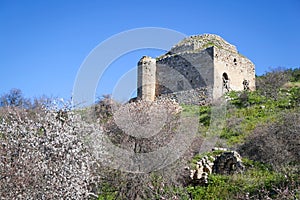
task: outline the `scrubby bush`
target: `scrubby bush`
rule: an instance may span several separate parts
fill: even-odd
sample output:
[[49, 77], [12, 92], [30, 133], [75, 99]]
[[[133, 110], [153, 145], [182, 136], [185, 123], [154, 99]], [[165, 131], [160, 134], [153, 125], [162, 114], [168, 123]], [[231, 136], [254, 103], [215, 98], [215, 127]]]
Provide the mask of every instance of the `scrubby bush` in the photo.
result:
[[[143, 101], [138, 101], [127, 104], [121, 106], [107, 122], [104, 127], [104, 132], [110, 139], [113, 144], [121, 148], [126, 152], [132, 152], [136, 155], [151, 153], [159, 150], [169, 144], [176, 134], [182, 121], [180, 121], [181, 108], [176, 102], [165, 99], [161, 99], [155, 102]], [[148, 160], [141, 160], [133, 160], [129, 165], [136, 164], [140, 167], [149, 169], [142, 163], [148, 163], [155, 168], [149, 168], [150, 171], [140, 171], [136, 168], [136, 172], [128, 169], [117, 174], [114, 179], [107, 182], [110, 187], [110, 195], [117, 199], [182, 199], [186, 194], [181, 191], [182, 187], [187, 183], [188, 175], [188, 171], [184, 169], [188, 162], [195, 154], [200, 147], [202, 140], [196, 137], [181, 157], [177, 154], [178, 146], [183, 144], [177, 143], [173, 146], [169, 146], [168, 152], [162, 152], [157, 156], [162, 156], [163, 160], [159, 163], [152, 162], [153, 158], [149, 157]], [[189, 134], [192, 124], [181, 129], [180, 136], [184, 137]], [[175, 156], [179, 159], [175, 161], [168, 161]], [[182, 138], [179, 142], [185, 143], [186, 138]], [[196, 117], [196, 123], [199, 119]], [[104, 198], [105, 194], [100, 197]]]
[[290, 96], [289, 94], [289, 102], [291, 107], [296, 107], [294, 108], [300, 107], [300, 87], [294, 87], [290, 89], [289, 92]]
[[288, 73], [290, 77], [290, 81], [293, 82], [299, 82], [300, 80], [300, 69], [299, 67], [297, 68], [287, 70], [287, 74]]
[[273, 165], [275, 167], [281, 167], [285, 165], [292, 164], [296, 164], [300, 167], [300, 114], [296, 112], [297, 113], [287, 113], [282, 116], [279, 120], [274, 123], [270, 123], [266, 125], [257, 126], [251, 135], [247, 138], [245, 143], [239, 147], [239, 150], [242, 155], [254, 160]]
[[173, 137], [180, 123], [179, 120], [179, 114], [181, 110], [179, 104], [169, 100], [161, 100], [153, 102], [145, 101], [139, 101], [123, 105], [113, 113], [113, 117], [104, 125], [104, 128], [114, 144], [136, 153], [145, 153], [153, 151], [167, 144]]
[[113, 115], [113, 112], [117, 110], [120, 106], [120, 104], [114, 100], [112, 99], [110, 95], [103, 95], [92, 107], [92, 113], [90, 113], [91, 115], [103, 124], [107, 122]]
[[281, 87], [291, 79], [291, 77], [287, 70], [283, 68], [277, 68], [273, 69], [262, 76], [258, 77], [256, 77], [256, 88], [261, 94], [262, 95], [268, 98], [271, 98], [277, 100], [278, 96], [278, 92]]

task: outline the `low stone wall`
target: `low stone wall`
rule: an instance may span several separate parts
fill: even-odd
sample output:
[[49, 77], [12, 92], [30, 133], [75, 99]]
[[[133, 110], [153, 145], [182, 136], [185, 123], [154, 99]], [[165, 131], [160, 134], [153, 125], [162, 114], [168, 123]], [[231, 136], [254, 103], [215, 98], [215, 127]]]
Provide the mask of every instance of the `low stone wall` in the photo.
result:
[[156, 98], [159, 98], [157, 99], [163, 98], [172, 99], [179, 103], [179, 104], [198, 105], [207, 105], [211, 103], [212, 101], [212, 90], [205, 87], [203, 88], [198, 88], [185, 91], [174, 92], [172, 93], [166, 94], [162, 94]]

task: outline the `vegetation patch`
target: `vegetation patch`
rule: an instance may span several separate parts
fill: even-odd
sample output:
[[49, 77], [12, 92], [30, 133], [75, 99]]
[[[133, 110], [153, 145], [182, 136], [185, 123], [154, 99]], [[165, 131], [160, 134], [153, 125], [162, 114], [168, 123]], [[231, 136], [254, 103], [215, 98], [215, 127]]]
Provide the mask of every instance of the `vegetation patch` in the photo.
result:
[[[300, 199], [300, 93], [300, 69], [280, 70], [271, 71], [256, 78], [257, 91], [230, 92], [224, 97], [227, 101], [225, 123], [218, 127], [222, 130], [211, 130], [225, 142], [219, 146], [236, 150], [241, 156], [246, 169], [243, 173], [228, 175], [211, 174], [208, 178], [208, 182], [201, 186], [191, 181], [189, 171], [184, 169], [188, 166], [194, 166], [201, 158], [219, 155], [224, 151], [220, 150], [198, 154], [202, 139], [210, 128], [214, 111], [212, 106], [179, 105], [173, 101], [160, 102], [166, 104], [170, 112], [165, 118], [158, 120], [154, 125], [166, 119], [165, 124], [158, 134], [150, 138], [142, 139], [133, 137], [127, 134], [116, 124], [113, 109], [122, 106], [111, 100], [110, 96], [105, 96], [89, 109], [77, 110], [72, 110], [61, 105], [50, 107], [52, 100], [47, 98], [30, 100], [23, 97], [20, 90], [14, 89], [0, 97], [0, 183], [1, 197], [7, 199], [96, 199], [100, 200], [109, 199], [257, 199]], [[147, 173], [134, 173], [115, 170], [103, 165], [96, 157], [92, 150], [93, 144], [98, 142], [88, 136], [98, 131], [99, 135], [109, 137], [116, 146], [137, 153], [152, 152], [167, 145], [173, 137], [179, 126], [181, 113], [185, 117], [197, 117], [199, 124], [199, 135], [188, 150], [177, 160], [172, 163], [168, 163], [165, 168]], [[147, 122], [149, 113], [149, 103], [141, 101], [126, 105], [130, 108], [130, 114], [138, 120]], [[130, 123], [123, 123], [126, 127], [135, 130]], [[188, 126], [181, 132], [186, 133], [191, 128]], [[120, 119], [126, 122], [127, 114]], [[176, 152], [176, 146], [169, 151]]]

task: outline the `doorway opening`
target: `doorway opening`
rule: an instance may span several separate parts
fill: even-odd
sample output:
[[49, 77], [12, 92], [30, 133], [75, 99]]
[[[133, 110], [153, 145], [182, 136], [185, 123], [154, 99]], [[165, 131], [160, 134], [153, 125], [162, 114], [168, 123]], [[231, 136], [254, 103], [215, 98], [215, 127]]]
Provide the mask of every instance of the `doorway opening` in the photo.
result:
[[224, 89], [228, 92], [230, 88], [229, 83], [229, 79], [228, 74], [224, 72], [222, 76], [223, 86]]

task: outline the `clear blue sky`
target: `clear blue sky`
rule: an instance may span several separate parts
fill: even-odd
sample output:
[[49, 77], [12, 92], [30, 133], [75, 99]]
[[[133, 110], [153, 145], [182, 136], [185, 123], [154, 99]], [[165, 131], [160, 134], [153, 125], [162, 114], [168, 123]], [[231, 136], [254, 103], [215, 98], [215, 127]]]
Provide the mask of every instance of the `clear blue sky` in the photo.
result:
[[[251, 59], [256, 66], [256, 73], [260, 75], [271, 67], [300, 67], [300, 0], [253, 0], [249, 1], [235, 0], [227, 0], [161, 1], [157, 0], [147, 1], [119, 1], [111, 0], [107, 1], [93, 0], [0, 0], [0, 94], [7, 92], [12, 88], [20, 88], [26, 97], [38, 97], [42, 95], [70, 98], [77, 72], [80, 66], [91, 50], [103, 41], [113, 35], [130, 29], [144, 27], [160, 27], [172, 29], [188, 35], [207, 33], [213, 33], [219, 35], [229, 42], [237, 46], [239, 52]], [[124, 73], [135, 66], [140, 56], [149, 52], [141, 51], [123, 56], [114, 63], [112, 68], [100, 82], [101, 86], [97, 91], [98, 95], [110, 93], [116, 80]], [[159, 51], [150, 52], [154, 56], [159, 55]]]

